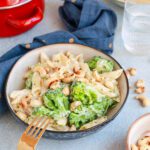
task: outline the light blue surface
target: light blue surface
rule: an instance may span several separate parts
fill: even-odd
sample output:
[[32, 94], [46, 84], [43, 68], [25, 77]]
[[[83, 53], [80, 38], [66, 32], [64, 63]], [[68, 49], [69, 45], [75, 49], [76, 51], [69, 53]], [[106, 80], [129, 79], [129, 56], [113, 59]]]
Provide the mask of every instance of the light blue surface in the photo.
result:
[[[134, 99], [135, 95], [132, 89], [126, 104], [121, 112], [114, 121], [102, 130], [94, 134], [84, 138], [75, 140], [67, 141], [59, 141], [44, 139], [41, 140], [37, 148], [39, 150], [84, 150], [82, 149], [89, 150], [125, 150], [125, 138], [129, 127], [134, 120], [145, 113], [150, 112], [150, 108], [145, 108], [141, 107], [139, 103]], [[149, 76], [150, 72], [150, 56], [135, 56], [129, 53], [124, 49], [121, 38], [121, 28], [123, 15], [122, 14], [122, 9], [116, 6], [111, 4], [113, 9], [117, 12], [118, 16], [118, 22], [119, 24], [117, 29], [117, 33], [115, 39], [115, 45], [114, 50], [113, 57], [117, 59], [124, 68], [133, 67], [137, 68], [138, 72], [137, 77], [131, 78], [130, 82], [131, 86], [137, 79], [144, 79], [146, 82], [146, 95], [150, 97], [150, 80]], [[63, 2], [59, 0], [52, 1], [54, 0], [47, 0], [46, 11], [46, 15], [44, 20], [32, 30], [20, 36], [14, 37], [12, 38], [0, 39], [0, 55], [18, 43], [27, 42], [31, 41], [32, 37], [49, 32], [57, 30], [63, 28], [63, 26], [59, 18], [57, 11], [58, 6]], [[0, 118], [0, 150], [16, 150], [18, 140], [24, 130], [24, 127], [16, 122], [9, 112]]]

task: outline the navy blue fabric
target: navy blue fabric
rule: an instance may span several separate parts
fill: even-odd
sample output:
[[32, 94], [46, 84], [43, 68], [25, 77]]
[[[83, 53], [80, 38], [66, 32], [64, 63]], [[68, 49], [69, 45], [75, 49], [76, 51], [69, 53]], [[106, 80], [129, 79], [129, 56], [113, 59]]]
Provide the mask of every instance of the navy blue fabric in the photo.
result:
[[111, 54], [113, 50], [113, 45], [112, 47], [113, 42], [115, 29], [117, 24], [117, 19], [115, 13], [107, 6], [100, 0], [65, 0], [64, 5], [59, 8], [59, 13], [60, 15], [62, 20], [68, 29], [68, 31], [59, 31], [40, 36], [33, 39], [32, 43], [28, 44], [29, 45], [24, 44], [18, 45], [17, 46], [13, 48], [1, 57], [0, 58], [0, 113], [5, 112], [7, 109], [5, 102], [5, 97], [4, 93], [5, 87], [5, 83], [9, 72], [12, 67], [17, 60], [23, 55], [29, 51], [33, 49], [47, 45], [58, 43], [69, 43], [70, 39], [73, 38], [74, 43], [82, 44], [96, 48], [108, 54]]

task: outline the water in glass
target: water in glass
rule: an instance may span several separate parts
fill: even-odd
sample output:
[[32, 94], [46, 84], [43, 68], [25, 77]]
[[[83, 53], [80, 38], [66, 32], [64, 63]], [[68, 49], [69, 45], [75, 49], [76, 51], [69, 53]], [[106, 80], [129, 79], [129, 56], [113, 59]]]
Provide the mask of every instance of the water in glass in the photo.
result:
[[135, 54], [143, 55], [144, 54], [150, 54], [150, 0], [149, 1], [145, 0], [147, 2], [140, 0], [140, 3], [139, 0], [126, 0], [125, 8], [124, 12], [124, 16], [122, 32], [122, 36], [125, 48], [129, 51]]

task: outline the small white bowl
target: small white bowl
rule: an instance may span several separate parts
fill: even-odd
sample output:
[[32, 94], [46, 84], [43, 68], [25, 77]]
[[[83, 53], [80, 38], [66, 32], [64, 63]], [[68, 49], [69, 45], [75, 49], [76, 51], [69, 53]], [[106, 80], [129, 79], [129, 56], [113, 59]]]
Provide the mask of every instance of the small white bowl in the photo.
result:
[[126, 141], [126, 150], [131, 150], [131, 146], [132, 144], [136, 144], [138, 140], [148, 133], [150, 134], [150, 113], [149, 113], [147, 114], [146, 114], [137, 119], [131, 126], [129, 129]]

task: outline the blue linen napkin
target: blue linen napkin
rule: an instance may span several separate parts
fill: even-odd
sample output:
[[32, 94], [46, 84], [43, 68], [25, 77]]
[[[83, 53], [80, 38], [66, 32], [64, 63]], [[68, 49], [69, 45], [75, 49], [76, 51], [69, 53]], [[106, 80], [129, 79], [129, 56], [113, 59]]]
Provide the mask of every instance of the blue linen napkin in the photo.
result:
[[9, 72], [12, 67], [17, 60], [26, 53], [31, 50], [40, 47], [47, 45], [58, 43], [76, 43], [85, 45], [93, 47], [103, 51], [104, 52], [108, 54], [111, 54], [113, 50], [113, 42], [114, 34], [117, 23], [117, 19], [115, 13], [107, 6], [100, 0], [65, 0], [64, 5], [59, 8], [59, 13], [64, 23], [68, 29], [70, 31], [59, 31], [51, 33], [37, 37], [34, 38], [32, 43], [28, 44], [24, 44], [18, 45], [17, 46], [13, 48], [1, 57], [0, 58], [0, 114], [6, 110], [7, 110], [4, 91], [5, 91], [5, 83]]

